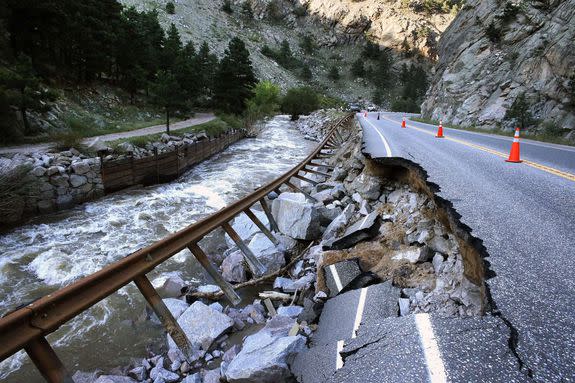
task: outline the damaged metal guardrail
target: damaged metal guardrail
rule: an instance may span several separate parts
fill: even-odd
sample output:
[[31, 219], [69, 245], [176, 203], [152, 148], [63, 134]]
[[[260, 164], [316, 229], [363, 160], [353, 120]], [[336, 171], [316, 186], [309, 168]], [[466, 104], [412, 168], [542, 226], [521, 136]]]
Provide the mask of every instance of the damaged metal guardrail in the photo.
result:
[[[151, 245], [139, 250], [91, 275], [5, 315], [0, 321], [0, 361], [4, 360], [23, 348], [47, 381], [53, 383], [73, 382], [66, 369], [45, 337], [55, 331], [65, 323], [131, 282], [135, 284], [160, 319], [161, 322], [187, 359], [192, 355], [193, 349], [183, 331], [166, 306], [146, 275], [156, 267], [182, 250], [189, 249], [202, 266], [220, 287], [229, 300], [234, 304], [238, 304], [241, 300], [230, 284], [222, 278], [198, 244], [203, 237], [217, 228], [222, 228], [230, 237], [244, 254], [246, 262], [256, 277], [263, 274], [263, 266], [228, 222], [244, 212], [271, 241], [277, 244], [277, 240], [271, 232], [279, 230], [265, 198], [271, 191], [278, 191], [283, 184], [298, 192], [304, 192], [289, 180], [295, 178], [312, 184], [316, 182], [299, 174], [300, 172], [320, 175], [327, 177], [331, 175], [309, 167], [320, 166], [326, 168], [328, 172], [334, 168], [312, 161], [328, 158], [329, 154], [321, 151], [335, 149], [346, 141], [339, 129], [354, 116], [350, 114], [337, 121], [325, 138], [305, 160], [279, 178], [206, 218]], [[270, 230], [257, 218], [250, 208], [260, 202], [260, 204], [270, 223]], [[314, 199], [306, 194], [309, 199]]]

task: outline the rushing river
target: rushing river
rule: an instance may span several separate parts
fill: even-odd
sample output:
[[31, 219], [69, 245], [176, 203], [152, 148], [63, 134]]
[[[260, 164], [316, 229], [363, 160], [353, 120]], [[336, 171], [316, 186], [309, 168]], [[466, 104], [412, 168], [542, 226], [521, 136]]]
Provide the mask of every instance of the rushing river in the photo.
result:
[[[305, 140], [286, 117], [276, 117], [268, 123], [258, 138], [242, 140], [219, 154], [193, 168], [175, 182], [116, 193], [67, 211], [38, 218], [21, 227], [0, 235], [0, 316], [20, 305], [47, 294], [99, 269], [218, 210], [285, 172], [304, 158], [316, 144]], [[128, 285], [59, 329], [48, 338], [69, 371], [107, 370], [128, 363], [131, 357], [145, 357], [147, 350], [155, 349], [166, 341], [162, 329], [150, 321], [142, 320], [145, 310], [144, 300], [133, 285]], [[151, 280], [177, 274], [187, 281], [203, 281], [206, 276], [188, 251], [180, 253], [149, 274]], [[24, 353], [20, 352], [0, 364], [0, 381], [8, 383], [44, 381]]]

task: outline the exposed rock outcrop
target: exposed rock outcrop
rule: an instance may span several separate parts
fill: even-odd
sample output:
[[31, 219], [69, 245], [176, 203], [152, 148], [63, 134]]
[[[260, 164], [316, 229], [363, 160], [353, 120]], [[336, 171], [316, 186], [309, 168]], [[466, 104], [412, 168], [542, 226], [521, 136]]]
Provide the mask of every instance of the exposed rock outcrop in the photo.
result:
[[[491, 0], [486, 1], [470, 0], [443, 35], [439, 49], [439, 60], [430, 90], [422, 107], [422, 112], [425, 117], [440, 119], [456, 125], [483, 127], [487, 129], [499, 127], [512, 128], [515, 121], [505, 117], [506, 112], [518, 97], [524, 93], [528, 107], [534, 118], [555, 125], [554, 132], [567, 134], [575, 128], [575, 82], [573, 78], [575, 63], [575, 1], [522, 1], [514, 3]], [[570, 138], [575, 141], [575, 135], [570, 132]]]

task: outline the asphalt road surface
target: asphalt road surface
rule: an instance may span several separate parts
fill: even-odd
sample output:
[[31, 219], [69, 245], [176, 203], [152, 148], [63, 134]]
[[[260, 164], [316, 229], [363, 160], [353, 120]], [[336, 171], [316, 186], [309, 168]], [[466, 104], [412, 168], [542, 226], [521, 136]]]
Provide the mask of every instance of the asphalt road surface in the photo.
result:
[[[503, 369], [499, 374], [495, 372], [483, 380], [460, 378], [453, 381], [518, 381], [525, 379], [540, 382], [575, 382], [575, 148], [527, 140], [521, 140], [521, 155], [524, 163], [509, 163], [504, 161], [508, 156], [513, 138], [444, 128], [445, 139], [435, 138], [437, 127], [408, 120], [406, 129], [401, 128], [402, 115], [382, 112], [380, 121], [376, 119], [377, 113], [370, 113], [366, 119], [363, 115], [357, 115], [364, 132], [364, 151], [373, 157], [400, 157], [417, 163], [428, 173], [429, 181], [440, 186], [439, 196], [452, 202], [454, 208], [461, 216], [462, 223], [470, 227], [474, 236], [481, 239], [489, 255], [490, 270], [494, 275], [486, 282], [497, 309], [512, 330], [518, 362], [523, 365], [521, 376], [510, 376]], [[342, 375], [342, 381], [355, 381]], [[441, 336], [436, 334], [439, 340], [438, 346], [441, 350]], [[397, 319], [389, 326], [399, 326]], [[437, 331], [445, 327], [433, 326]], [[344, 373], [345, 366], [337, 372]], [[346, 342], [345, 347], [354, 347]], [[450, 363], [444, 360], [444, 367]]]

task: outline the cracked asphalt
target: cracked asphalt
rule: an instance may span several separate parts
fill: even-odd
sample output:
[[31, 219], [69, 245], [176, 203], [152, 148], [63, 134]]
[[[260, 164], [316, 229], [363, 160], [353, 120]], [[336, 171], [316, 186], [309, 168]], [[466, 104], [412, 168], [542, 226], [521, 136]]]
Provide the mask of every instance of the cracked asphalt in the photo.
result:
[[[521, 141], [522, 164], [505, 163], [513, 138], [444, 128], [445, 139], [434, 138], [437, 127], [408, 120], [408, 129], [401, 129], [401, 114], [383, 113], [378, 121], [375, 113], [370, 113], [367, 118], [357, 115], [364, 132], [364, 152], [372, 157], [391, 157], [408, 159], [420, 165], [429, 176], [428, 181], [439, 186], [438, 196], [451, 202], [461, 217], [461, 222], [469, 227], [473, 236], [482, 240], [488, 255], [490, 278], [486, 281], [497, 317], [487, 317], [488, 330], [478, 327], [468, 333], [470, 339], [450, 336], [458, 331], [458, 325], [431, 318], [450, 381], [479, 381], [508, 382], [512, 381], [575, 382], [575, 257], [575, 148], [526, 140]], [[378, 369], [375, 359], [365, 358], [358, 365], [366, 377], [363, 381], [419, 381], [402, 367], [409, 363], [417, 363], [398, 351], [406, 347], [417, 347], [412, 343], [398, 339], [394, 350], [392, 342], [377, 342], [347, 358], [343, 368], [339, 369], [333, 381], [358, 382], [347, 370], [354, 365], [350, 361], [361, 353], [376, 354], [380, 360], [394, 354], [400, 361], [396, 368], [403, 373], [376, 380], [370, 380], [368, 371]], [[346, 343], [344, 353], [354, 345]], [[520, 374], [518, 364], [523, 366]]]

